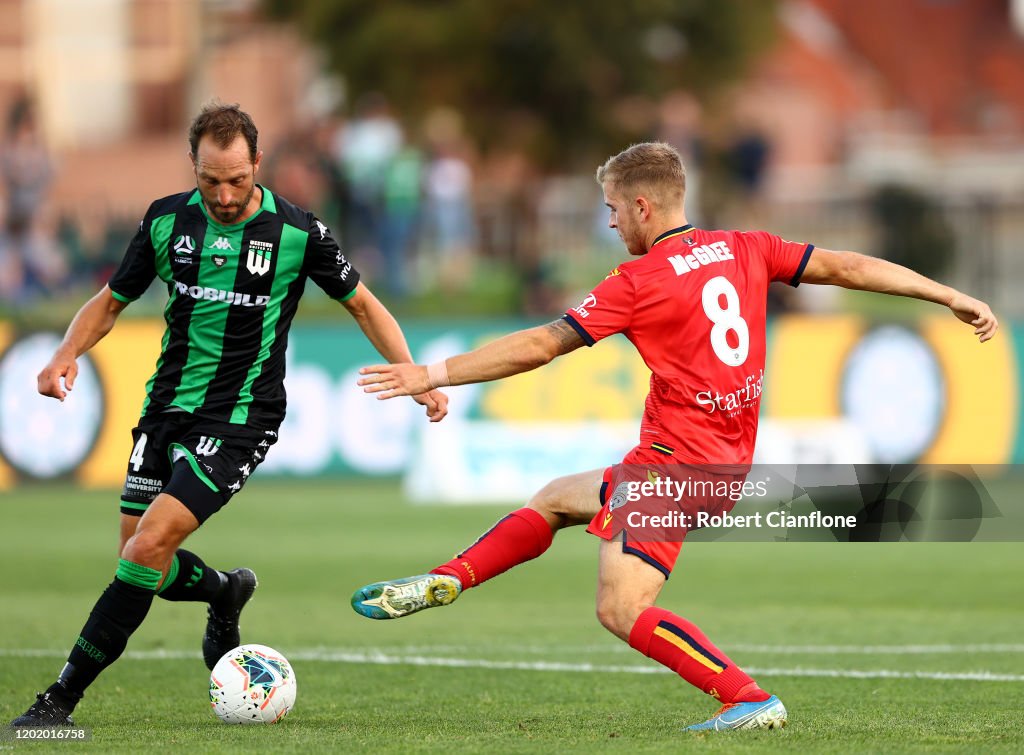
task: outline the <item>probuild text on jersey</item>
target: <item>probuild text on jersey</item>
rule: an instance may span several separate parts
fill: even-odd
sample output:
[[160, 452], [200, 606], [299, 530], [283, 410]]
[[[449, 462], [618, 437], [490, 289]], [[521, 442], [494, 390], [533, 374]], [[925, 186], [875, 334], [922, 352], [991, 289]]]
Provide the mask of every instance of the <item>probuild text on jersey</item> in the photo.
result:
[[254, 297], [249, 294], [243, 294], [236, 292], [217, 289], [211, 287], [189, 286], [176, 280], [175, 284], [178, 292], [198, 300], [218, 301], [246, 307], [262, 307], [267, 305], [270, 300], [270, 295], [259, 295]]

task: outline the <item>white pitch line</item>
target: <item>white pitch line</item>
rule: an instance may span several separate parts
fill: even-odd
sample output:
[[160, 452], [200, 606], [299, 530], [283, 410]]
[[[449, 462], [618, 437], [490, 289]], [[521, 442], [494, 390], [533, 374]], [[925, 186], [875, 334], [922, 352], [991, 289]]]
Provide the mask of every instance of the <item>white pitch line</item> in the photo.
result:
[[738, 644], [728, 645], [729, 651], [779, 654], [877, 654], [882, 655], [980, 653], [1024, 653], [1024, 644], [968, 644], [962, 645], [946, 644], [924, 645], [807, 645], [784, 646]]
[[[951, 654], [979, 654], [992, 653], [1015, 654], [1024, 653], [1024, 644], [985, 644], [881, 645], [775, 645], [726, 643], [724, 647], [731, 653], [756, 653], [776, 655], [904, 655]], [[502, 650], [526, 654], [579, 653], [630, 654], [636, 651], [622, 643], [609, 644], [571, 645], [501, 645]], [[464, 646], [439, 644], [405, 646], [399, 650], [407, 654], [421, 654], [456, 653], [462, 651]], [[16, 650], [0, 648], [0, 657], [21, 654], [26, 657], [37, 655], [46, 657], [57, 651], [41, 650]], [[191, 657], [187, 651], [169, 651], [153, 650], [144, 652], [149, 654], [170, 653], [166, 656], [146, 655], [153, 658], [162, 657], [174, 658]], [[321, 652], [318, 648], [306, 652]]]
[[[907, 655], [996, 653], [1013, 654], [1024, 653], [1024, 644], [972, 644], [860, 645], [774, 645], [724, 642], [722, 648], [732, 653], [753, 653], [777, 655]], [[631, 654], [635, 651], [624, 643], [617, 643], [578, 645], [562, 645], [554, 643], [549, 645], [503, 645], [502, 648], [522, 653], [620, 653]], [[462, 650], [463, 646], [451, 645], [425, 645], [421, 646], [406, 646], [401, 649], [407, 653], [432, 653], [441, 652], [454, 653]]]
[[[613, 673], [652, 674], [671, 673], [667, 668], [653, 665], [607, 665], [538, 661], [499, 661], [479, 659], [410, 655], [394, 655], [378, 652], [332, 650], [292, 650], [286, 655], [293, 661], [406, 666], [484, 669], [571, 673]], [[921, 679], [949, 681], [1024, 682], [1024, 675], [998, 673], [986, 671], [964, 672], [946, 672], [881, 670], [845, 670], [833, 669], [744, 667], [749, 674], [765, 676], [876, 679]], [[133, 660], [173, 660], [198, 659], [201, 655], [195, 652], [168, 650], [127, 651], [123, 657]], [[67, 655], [64, 651], [32, 649], [0, 649], [0, 657], [41, 657], [62, 659]]]

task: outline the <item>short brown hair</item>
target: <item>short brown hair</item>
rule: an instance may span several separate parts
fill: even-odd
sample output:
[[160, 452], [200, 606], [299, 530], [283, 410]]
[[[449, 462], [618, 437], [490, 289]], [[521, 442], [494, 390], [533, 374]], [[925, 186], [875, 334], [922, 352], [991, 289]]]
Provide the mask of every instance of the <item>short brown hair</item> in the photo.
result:
[[190, 126], [188, 136], [191, 154], [196, 156], [199, 140], [208, 133], [219, 147], [226, 148], [241, 134], [245, 139], [249, 149], [249, 155], [252, 162], [256, 161], [258, 131], [251, 117], [236, 104], [227, 105], [217, 102], [211, 102], [203, 107]]
[[633, 192], [646, 191], [651, 193], [651, 200], [658, 205], [682, 204], [686, 182], [685, 169], [678, 151], [669, 144], [658, 142], [648, 142], [633, 145], [607, 160], [595, 173], [598, 184], [610, 183], [618, 192]]

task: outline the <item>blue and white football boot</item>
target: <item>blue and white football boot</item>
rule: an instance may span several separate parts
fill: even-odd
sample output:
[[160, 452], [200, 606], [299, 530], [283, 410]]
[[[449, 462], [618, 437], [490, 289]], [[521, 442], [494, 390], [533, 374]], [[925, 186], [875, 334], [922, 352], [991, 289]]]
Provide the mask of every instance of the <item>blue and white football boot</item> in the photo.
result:
[[780, 729], [786, 725], [787, 719], [786, 708], [776, 695], [762, 702], [745, 702], [726, 704], [711, 718], [704, 722], [686, 727], [685, 731], [714, 731], [756, 729]]
[[448, 605], [454, 601], [462, 591], [461, 581], [453, 576], [438, 574], [425, 574], [388, 581], [375, 583], [359, 588], [351, 598], [352, 609], [361, 615], [373, 619], [391, 619], [400, 618], [429, 608]]

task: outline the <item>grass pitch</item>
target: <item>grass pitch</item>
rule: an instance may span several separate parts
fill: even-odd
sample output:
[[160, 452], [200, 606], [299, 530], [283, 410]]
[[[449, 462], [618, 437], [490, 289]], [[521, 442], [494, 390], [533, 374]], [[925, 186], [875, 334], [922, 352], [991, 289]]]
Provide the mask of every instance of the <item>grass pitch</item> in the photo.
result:
[[[695, 621], [721, 647], [787, 703], [791, 719], [785, 731], [694, 735], [679, 730], [714, 713], [716, 704], [605, 632], [593, 617], [597, 541], [578, 528], [560, 533], [545, 556], [462, 596], [455, 606], [392, 622], [369, 622], [350, 611], [349, 594], [363, 583], [425, 571], [472, 541], [506, 511], [489, 507], [410, 506], [394, 484], [284, 484], [256, 481], [189, 541], [189, 547], [217, 567], [251, 566], [262, 583], [243, 617], [243, 640], [271, 645], [291, 658], [299, 684], [297, 707], [279, 726], [227, 727], [212, 717], [207, 700], [208, 675], [199, 653], [205, 606], [158, 601], [124, 657], [99, 679], [75, 713], [76, 723], [92, 731], [89, 744], [0, 742], [0, 748], [62, 751], [71, 746], [99, 751], [302, 752], [351, 751], [430, 752], [680, 751], [1024, 751], [1024, 643], [1022, 639], [1024, 550], [1017, 543], [917, 544], [695, 543], [687, 545], [659, 603]], [[0, 608], [0, 718], [13, 718], [54, 678], [88, 612], [115, 569], [117, 495], [46, 486], [5, 493], [0, 504]]]

